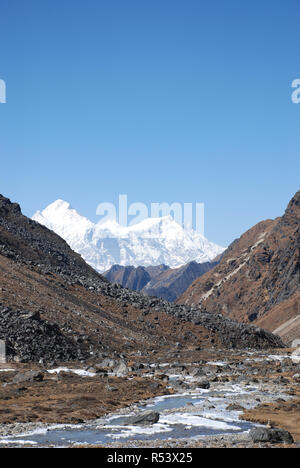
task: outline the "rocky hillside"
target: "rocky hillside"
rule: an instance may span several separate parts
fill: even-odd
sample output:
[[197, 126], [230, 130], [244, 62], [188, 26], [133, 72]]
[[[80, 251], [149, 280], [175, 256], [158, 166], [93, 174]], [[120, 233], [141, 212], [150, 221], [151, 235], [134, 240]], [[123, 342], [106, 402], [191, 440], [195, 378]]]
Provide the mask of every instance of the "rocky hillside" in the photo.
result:
[[39, 313], [31, 313], [24, 310], [14, 310], [10, 308], [4, 307], [0, 305], [0, 337], [6, 340], [6, 352], [12, 358], [16, 358], [23, 362], [44, 362], [77, 360], [87, 358], [89, 355], [81, 344], [71, 338], [67, 338], [60, 330], [57, 324], [51, 324], [46, 321], [41, 319]]
[[210, 313], [219, 313], [243, 322], [251, 322], [262, 326], [271, 331], [278, 330], [285, 340], [290, 341], [296, 338], [300, 338], [300, 312], [299, 308], [300, 286], [299, 276], [300, 268], [300, 191], [295, 194], [290, 202], [283, 216], [275, 220], [269, 220], [259, 223], [231, 244], [223, 255], [219, 264], [212, 270], [194, 282], [178, 301], [182, 304], [197, 306]]
[[190, 285], [191, 285], [193, 281], [212, 269], [217, 263], [215, 262], [206, 262], [200, 264], [196, 262], [192, 262], [176, 269], [171, 269], [164, 272], [150, 281], [143, 290], [146, 293], [153, 296], [160, 297], [172, 302], [177, 300]]
[[0, 254], [26, 265], [39, 265], [40, 269], [45, 273], [49, 271], [67, 275], [73, 277], [77, 275], [96, 279], [104, 282], [106, 280], [92, 269], [82, 258], [79, 254], [75, 253], [63, 239], [50, 230], [22, 214], [20, 207], [17, 203], [11, 203], [10, 200], [0, 194]]
[[[5, 339], [12, 356], [16, 356], [25, 360], [33, 360], [32, 351], [38, 360], [42, 356], [47, 360], [81, 359], [87, 356], [114, 356], [158, 353], [164, 350], [175, 349], [179, 346], [187, 348], [200, 346], [205, 348], [218, 347], [259, 348], [282, 347], [284, 343], [276, 336], [256, 327], [241, 324], [220, 315], [214, 315], [186, 305], [175, 305], [161, 299], [151, 298], [144, 294], [130, 290], [118, 285], [112, 285], [90, 267], [58, 236], [53, 232], [22, 215], [20, 207], [1, 196], [0, 201], [0, 318], [2, 325], [0, 329], [0, 339]], [[25, 348], [25, 332], [27, 344], [31, 339], [35, 348]], [[61, 355], [58, 355], [57, 346], [51, 343], [61, 343]], [[39, 346], [36, 333], [41, 333], [41, 345]], [[38, 317], [38, 323], [33, 323], [34, 317]], [[30, 318], [28, 322], [24, 321], [24, 316]]]
[[110, 282], [120, 284], [124, 287], [137, 291], [141, 291], [151, 296], [159, 297], [167, 300], [171, 302], [176, 301], [191, 284], [194, 280], [210, 270], [218, 263], [216, 262], [206, 262], [200, 264], [196, 262], [191, 262], [186, 265], [175, 269], [172, 269], [164, 265], [149, 267], [139, 267], [115, 265], [107, 272], [103, 274]]

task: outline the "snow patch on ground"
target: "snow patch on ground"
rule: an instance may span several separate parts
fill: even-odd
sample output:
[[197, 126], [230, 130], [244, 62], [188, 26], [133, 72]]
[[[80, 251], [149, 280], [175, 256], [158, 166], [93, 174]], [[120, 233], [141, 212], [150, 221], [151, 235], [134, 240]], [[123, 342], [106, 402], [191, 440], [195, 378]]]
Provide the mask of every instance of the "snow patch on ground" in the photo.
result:
[[204, 427], [209, 428], [213, 430], [240, 430], [240, 428], [236, 426], [230, 425], [223, 421], [219, 421], [208, 417], [203, 417], [202, 415], [178, 412], [178, 413], [167, 414], [162, 416], [160, 420], [162, 423], [171, 425], [178, 424], [184, 425], [188, 427], [193, 427], [191, 426], [200, 427]]
[[48, 373], [53, 374], [58, 374], [61, 372], [68, 372], [73, 373], [80, 376], [85, 377], [92, 377], [96, 376], [96, 373], [91, 372], [80, 369], [75, 369], [63, 367], [59, 367], [59, 368], [52, 369], [47, 371]]

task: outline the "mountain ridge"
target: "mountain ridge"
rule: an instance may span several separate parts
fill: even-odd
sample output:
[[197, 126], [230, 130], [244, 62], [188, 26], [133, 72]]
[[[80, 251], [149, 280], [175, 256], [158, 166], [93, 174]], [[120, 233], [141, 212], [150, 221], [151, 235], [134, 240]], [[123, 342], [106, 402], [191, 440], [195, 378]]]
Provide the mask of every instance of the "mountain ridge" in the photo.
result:
[[176, 301], [184, 292], [194, 280], [214, 267], [219, 262], [207, 262], [199, 264], [196, 262], [191, 262], [181, 267], [171, 269], [165, 265], [146, 267], [139, 267], [115, 265], [109, 270], [102, 275], [113, 283], [121, 284], [124, 287], [138, 291], [144, 292], [150, 296], [158, 297], [166, 300], [172, 302]]
[[[177, 302], [200, 307], [205, 311], [217, 312], [243, 322], [252, 322], [259, 325], [264, 325], [268, 330], [272, 331], [279, 328], [284, 329], [284, 323], [299, 315], [300, 269], [300, 191], [298, 191], [290, 201], [282, 217], [271, 220], [263, 221], [257, 224], [232, 243], [223, 254], [220, 263], [211, 271], [195, 281], [185, 293], [179, 298]], [[294, 329], [288, 328], [281, 336], [290, 342], [294, 339], [300, 337], [300, 325], [296, 320]]]
[[99, 272], [103, 273], [116, 264], [127, 266], [154, 266], [165, 264], [172, 268], [177, 268], [193, 261], [200, 263], [211, 261], [223, 252], [224, 248], [213, 243], [192, 229], [187, 230], [182, 227], [169, 216], [158, 218], [148, 218], [132, 226], [124, 227], [113, 221], [95, 224], [79, 214], [73, 209], [69, 203], [62, 200], [57, 200], [42, 211], [38, 211], [33, 215], [32, 219], [49, 228], [66, 240], [73, 250], [82, 255], [86, 262]]

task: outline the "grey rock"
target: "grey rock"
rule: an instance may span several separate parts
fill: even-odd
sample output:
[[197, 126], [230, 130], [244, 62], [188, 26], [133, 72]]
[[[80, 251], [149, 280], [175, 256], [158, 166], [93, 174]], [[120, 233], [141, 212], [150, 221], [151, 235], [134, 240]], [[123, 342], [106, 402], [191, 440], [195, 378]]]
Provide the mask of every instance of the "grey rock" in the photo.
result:
[[197, 387], [203, 389], [208, 389], [210, 388], [210, 384], [208, 380], [204, 378], [201, 378], [197, 383]]
[[257, 427], [252, 429], [249, 434], [251, 438], [254, 443], [261, 442], [279, 443], [292, 444], [294, 441], [292, 435], [287, 431], [282, 429], [272, 428]]
[[126, 419], [126, 421], [125, 425], [137, 425], [141, 426], [148, 425], [152, 425], [158, 422], [160, 417], [159, 412], [147, 411], [134, 416], [132, 416]]
[[44, 376], [42, 372], [34, 371], [30, 371], [23, 373], [19, 373], [15, 376], [14, 377], [12, 381], [14, 383], [22, 383], [28, 381], [36, 381], [38, 382], [43, 381], [44, 377]]
[[124, 361], [120, 361], [118, 365], [113, 369], [113, 372], [118, 376], [124, 376], [128, 374], [129, 370], [129, 369]]
[[112, 368], [118, 363], [114, 360], [109, 358], [105, 358], [102, 362], [96, 365], [96, 367], [103, 368], [110, 367], [108, 368]]
[[205, 376], [206, 374], [206, 372], [201, 368], [195, 368], [190, 371], [190, 374], [194, 376], [195, 377]]

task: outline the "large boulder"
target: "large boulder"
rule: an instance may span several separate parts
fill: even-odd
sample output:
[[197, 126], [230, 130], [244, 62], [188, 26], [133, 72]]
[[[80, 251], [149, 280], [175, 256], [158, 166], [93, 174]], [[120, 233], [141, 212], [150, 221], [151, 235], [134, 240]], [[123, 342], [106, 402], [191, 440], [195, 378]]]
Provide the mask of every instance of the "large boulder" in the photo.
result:
[[197, 387], [203, 389], [209, 389], [210, 387], [210, 382], [204, 377], [200, 378], [197, 382]]
[[160, 416], [158, 412], [150, 411], [144, 411], [146, 412], [141, 412], [140, 414], [132, 416], [127, 418], [126, 421], [125, 425], [137, 425], [141, 426], [148, 425], [152, 425], [158, 422]]
[[250, 436], [254, 443], [261, 442], [279, 443], [292, 444], [294, 441], [292, 435], [287, 431], [282, 429], [274, 428], [260, 427], [256, 427], [250, 430]]
[[128, 374], [129, 370], [129, 369], [125, 362], [124, 361], [120, 361], [117, 365], [113, 370], [114, 374], [119, 377], [126, 376]]

